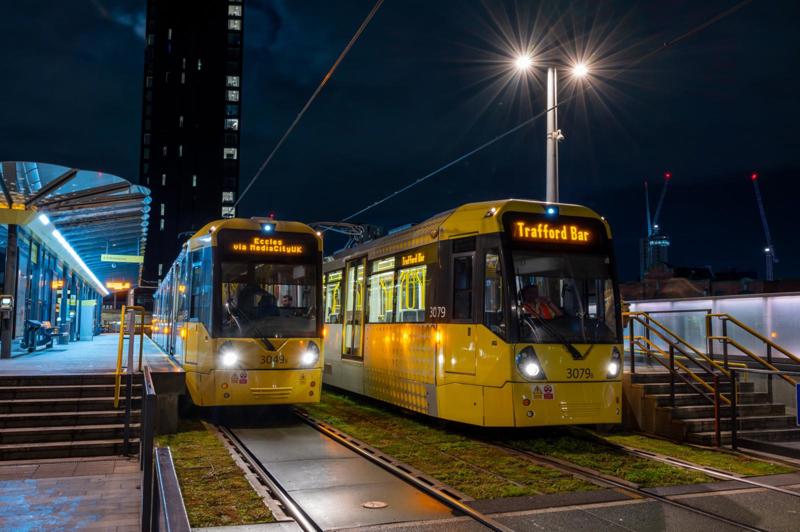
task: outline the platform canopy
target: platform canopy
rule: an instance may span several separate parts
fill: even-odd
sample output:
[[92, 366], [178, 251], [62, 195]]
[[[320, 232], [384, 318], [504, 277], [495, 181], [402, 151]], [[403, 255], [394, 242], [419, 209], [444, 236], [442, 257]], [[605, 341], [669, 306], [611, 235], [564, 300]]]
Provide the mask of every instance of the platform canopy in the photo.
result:
[[0, 199], [0, 224], [13, 223], [24, 226], [37, 236], [53, 244], [53, 249], [61, 248], [66, 258], [75, 263], [75, 253], [90, 271], [89, 277], [93, 276], [104, 286], [117, 282], [138, 286], [141, 282], [141, 261], [146, 248], [150, 198], [150, 189], [132, 183], [120, 177], [103, 172], [83, 170], [45, 163], [15, 161], [0, 163], [0, 185], [2, 192]]

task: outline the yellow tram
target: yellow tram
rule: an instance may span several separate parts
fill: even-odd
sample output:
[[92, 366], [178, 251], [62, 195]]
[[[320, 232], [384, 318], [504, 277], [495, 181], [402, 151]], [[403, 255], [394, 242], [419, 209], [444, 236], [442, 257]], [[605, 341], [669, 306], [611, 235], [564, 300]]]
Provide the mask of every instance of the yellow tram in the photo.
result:
[[335, 254], [324, 265], [325, 383], [439, 418], [483, 426], [510, 427], [621, 422], [621, 386], [622, 358], [620, 306], [610, 226], [593, 211], [582, 206], [518, 200], [471, 203], [441, 214], [419, 224]]
[[253, 218], [220, 220], [208, 224], [189, 239], [155, 293], [152, 335], [154, 341], [185, 370], [187, 388], [193, 402], [199, 406], [254, 405], [318, 402], [321, 383], [322, 359], [320, 348], [322, 331], [321, 293], [322, 241], [313, 229], [302, 223]]

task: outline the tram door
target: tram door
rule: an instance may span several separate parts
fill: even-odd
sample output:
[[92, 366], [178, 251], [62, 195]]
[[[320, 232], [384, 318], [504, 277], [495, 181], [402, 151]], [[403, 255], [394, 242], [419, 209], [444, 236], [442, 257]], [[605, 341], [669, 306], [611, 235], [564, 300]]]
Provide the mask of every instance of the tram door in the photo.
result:
[[349, 357], [363, 358], [363, 344], [365, 273], [366, 256], [346, 264], [346, 275], [343, 344], [342, 354]]

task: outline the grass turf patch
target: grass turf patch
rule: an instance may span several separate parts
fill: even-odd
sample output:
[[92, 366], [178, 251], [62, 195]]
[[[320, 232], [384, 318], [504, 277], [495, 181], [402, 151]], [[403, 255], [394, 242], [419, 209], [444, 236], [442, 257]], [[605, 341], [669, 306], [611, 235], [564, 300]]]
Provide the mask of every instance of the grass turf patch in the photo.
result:
[[609, 445], [587, 439], [574, 436], [558, 429], [543, 431], [529, 438], [508, 440], [504, 443], [513, 447], [560, 459], [638, 484], [643, 487], [655, 487], [712, 482], [714, 479], [704, 474], [669, 465], [655, 460], [632, 456]]
[[613, 443], [633, 448], [657, 453], [696, 464], [735, 474], [747, 476], [755, 476], [788, 473], [795, 472], [794, 468], [740, 455], [725, 452], [699, 448], [692, 446], [636, 434], [623, 433], [621, 434], [599, 435]]
[[434, 420], [430, 422], [369, 403], [356, 402], [348, 396], [324, 390], [319, 404], [303, 405], [309, 414], [398, 459], [475, 499], [488, 499], [504, 497], [593, 490], [599, 487], [553, 468], [542, 466], [477, 440], [433, 426]]
[[274, 521], [271, 513], [249, 483], [217, 435], [198, 420], [180, 420], [177, 434], [157, 436], [157, 444], [162, 447], [170, 447], [191, 527], [199, 527], [261, 523]]

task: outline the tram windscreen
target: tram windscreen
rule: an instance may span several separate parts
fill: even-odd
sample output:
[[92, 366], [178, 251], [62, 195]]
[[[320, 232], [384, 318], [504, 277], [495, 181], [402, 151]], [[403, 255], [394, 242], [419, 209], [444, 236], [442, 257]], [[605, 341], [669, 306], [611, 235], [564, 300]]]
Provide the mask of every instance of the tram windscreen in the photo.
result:
[[545, 252], [518, 250], [512, 251], [514, 268], [514, 286], [519, 311], [520, 340], [536, 343], [615, 343], [619, 342], [616, 318], [616, 301], [611, 269], [611, 261], [608, 256], [600, 254]]
[[317, 268], [314, 264], [278, 263], [247, 261], [238, 262], [222, 261], [221, 266], [221, 332], [223, 337], [262, 338], [311, 337], [316, 335]]

